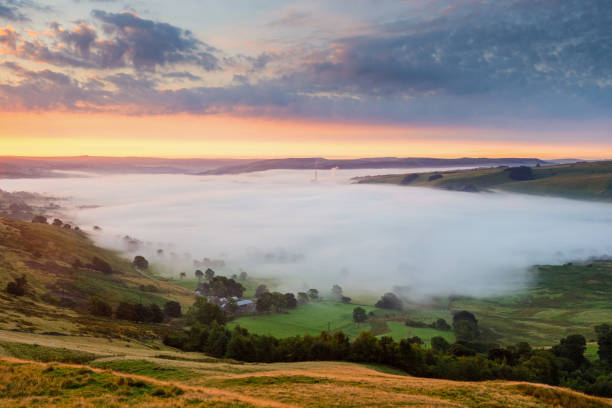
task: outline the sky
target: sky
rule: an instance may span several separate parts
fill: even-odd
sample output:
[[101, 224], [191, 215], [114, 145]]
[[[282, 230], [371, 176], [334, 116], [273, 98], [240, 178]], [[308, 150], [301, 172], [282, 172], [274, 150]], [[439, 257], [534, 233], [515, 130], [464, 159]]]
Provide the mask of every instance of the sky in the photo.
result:
[[80, 155], [202, 157], [258, 157], [313, 156], [340, 157], [405, 156], [458, 157], [467, 156], [525, 156], [547, 158], [573, 157], [589, 159], [612, 158], [612, 6], [609, 0], [421, 0], [281, 1], [125, 0], [0, 0], [0, 150], [5, 155]]

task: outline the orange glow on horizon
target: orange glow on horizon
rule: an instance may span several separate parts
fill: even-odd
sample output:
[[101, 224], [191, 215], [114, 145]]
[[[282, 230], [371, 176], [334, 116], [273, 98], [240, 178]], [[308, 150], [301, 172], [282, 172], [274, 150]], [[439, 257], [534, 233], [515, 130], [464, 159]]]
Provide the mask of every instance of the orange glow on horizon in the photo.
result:
[[[393, 156], [400, 157], [528, 157], [551, 158], [574, 157], [589, 159], [601, 159], [612, 152], [612, 143], [541, 143], [511, 142], [513, 132], [478, 128], [357, 124], [261, 119], [215, 115], [205, 116], [183, 115], [161, 116], [127, 116], [104, 114], [45, 113], [0, 113], [0, 156], [105, 156], [237, 158], [296, 157], [316, 156], [344, 158]], [[502, 137], [506, 140], [488, 140], [487, 136]]]

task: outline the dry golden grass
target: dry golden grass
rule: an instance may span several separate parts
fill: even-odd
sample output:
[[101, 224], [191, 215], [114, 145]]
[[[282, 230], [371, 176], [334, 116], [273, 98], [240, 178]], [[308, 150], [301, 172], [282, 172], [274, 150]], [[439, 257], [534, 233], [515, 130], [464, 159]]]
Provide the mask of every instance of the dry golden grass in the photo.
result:
[[[15, 382], [25, 391], [19, 396], [4, 394], [0, 385], [0, 406], [113, 407], [135, 406], [152, 407], [189, 406], [364, 407], [544, 407], [596, 408], [612, 407], [612, 401], [588, 396], [570, 390], [537, 384], [498, 381], [490, 382], [461, 382], [419, 378], [382, 372], [362, 365], [339, 362], [314, 362], [263, 364], [241, 363], [229, 360], [219, 360], [196, 353], [185, 353], [167, 349], [160, 350], [141, 343], [71, 336], [50, 336], [0, 331], [0, 340], [43, 345], [96, 353], [103, 356], [85, 366], [54, 363], [25, 363], [5, 357], [0, 361], [0, 384]], [[70, 378], [90, 377], [95, 380], [79, 380], [80, 387], [62, 388], [60, 378], [53, 383], [43, 371], [50, 366], [71, 371]], [[149, 384], [137, 393], [124, 383], [119, 385], [120, 380]], [[35, 383], [25, 382], [24, 377], [37, 378]], [[88, 371], [78, 374], [85, 367]]]

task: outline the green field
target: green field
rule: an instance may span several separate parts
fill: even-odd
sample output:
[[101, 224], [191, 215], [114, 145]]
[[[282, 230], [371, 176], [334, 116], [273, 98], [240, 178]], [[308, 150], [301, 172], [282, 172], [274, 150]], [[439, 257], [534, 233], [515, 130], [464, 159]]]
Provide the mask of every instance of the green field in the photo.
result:
[[589, 342], [595, 338], [594, 325], [612, 322], [612, 261], [598, 261], [587, 264], [569, 264], [557, 266], [540, 266], [533, 269], [533, 285], [530, 290], [511, 296], [478, 299], [470, 298], [460, 298], [452, 301], [453, 310], [468, 310], [476, 314], [482, 326], [488, 330], [487, 336], [491, 339], [506, 343], [510, 342], [527, 341], [535, 345], [549, 345], [570, 334], [576, 333], [584, 335]]
[[[485, 191], [493, 189], [498, 189], [520, 193], [555, 196], [577, 199], [594, 199], [608, 201], [612, 201], [612, 161], [595, 162], [545, 166], [532, 168], [534, 178], [532, 180], [518, 181], [511, 179], [506, 168], [490, 168], [455, 171], [445, 171], [414, 174], [413, 179], [404, 180], [410, 174], [396, 174], [362, 177], [355, 179], [359, 183], [392, 184], [427, 187], [458, 191], [465, 190], [466, 186], [473, 187], [472, 191]], [[429, 179], [434, 175], [439, 178]]]
[[429, 328], [421, 328], [407, 327], [404, 323], [395, 321], [389, 321], [386, 323], [390, 330], [390, 332], [383, 334], [383, 335], [392, 337], [395, 341], [399, 341], [402, 339], [410, 337], [417, 336], [423, 340], [425, 347], [429, 347], [431, 338], [439, 336], [443, 337], [450, 343], [455, 343], [455, 337], [452, 331], [445, 331]]
[[[242, 317], [230, 322], [229, 327], [241, 326], [253, 333], [265, 335], [272, 335], [280, 338], [306, 334], [316, 335], [329, 329], [334, 330], [341, 330], [353, 337], [358, 336], [361, 331], [371, 330], [372, 326], [367, 322], [358, 325], [353, 322], [352, 317], [353, 309], [359, 305], [327, 301], [308, 303], [286, 313]], [[374, 311], [378, 315], [393, 313], [388, 311], [369, 306], [362, 306], [367, 312]]]

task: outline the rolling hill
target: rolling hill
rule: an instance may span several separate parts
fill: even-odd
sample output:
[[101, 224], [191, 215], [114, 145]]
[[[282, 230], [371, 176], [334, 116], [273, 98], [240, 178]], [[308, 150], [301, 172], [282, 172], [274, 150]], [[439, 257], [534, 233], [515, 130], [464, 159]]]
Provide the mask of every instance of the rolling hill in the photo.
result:
[[386, 184], [437, 188], [455, 191], [478, 192], [498, 189], [512, 192], [563, 197], [577, 199], [590, 199], [612, 201], [612, 161], [601, 161], [531, 167], [531, 171], [524, 175], [514, 174], [515, 170], [507, 167], [423, 173], [397, 174], [361, 177], [354, 179], [357, 183]]
[[[0, 328], [36, 332], [61, 332], [71, 334], [119, 334], [124, 330], [131, 330], [133, 325], [114, 322], [110, 323], [104, 319], [84, 315], [87, 303], [91, 297], [97, 296], [114, 305], [122, 301], [162, 305], [168, 300], [174, 300], [186, 306], [193, 302], [193, 295], [191, 291], [153, 278], [133, 267], [129, 261], [120, 257], [117, 253], [97, 247], [83, 231], [45, 224], [25, 222], [0, 216], [0, 306], [5, 314], [0, 321]], [[11, 296], [4, 290], [9, 282], [22, 277], [26, 279], [25, 296]], [[110, 270], [102, 271], [93, 259], [98, 259], [98, 264], [110, 266]]]

